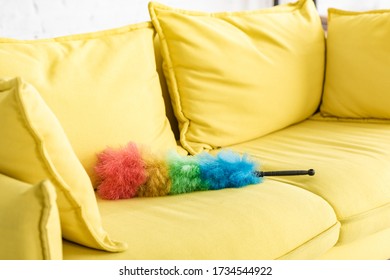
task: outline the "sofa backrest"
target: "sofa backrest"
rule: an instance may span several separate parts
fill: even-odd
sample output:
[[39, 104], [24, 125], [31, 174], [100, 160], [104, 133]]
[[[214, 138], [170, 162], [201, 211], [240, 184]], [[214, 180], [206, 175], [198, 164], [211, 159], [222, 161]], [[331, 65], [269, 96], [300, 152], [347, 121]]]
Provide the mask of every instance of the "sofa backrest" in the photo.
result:
[[180, 142], [186, 150], [193, 154], [212, 149], [229, 146], [258, 138], [303, 120], [312, 115], [318, 108], [321, 98], [324, 75], [325, 51], [325, 38], [319, 15], [312, 1], [302, 0], [297, 2], [261, 10], [235, 12], [213, 13], [198, 12], [179, 9], [152, 2], [149, 5], [152, 23], [159, 36], [162, 56], [164, 61], [163, 69], [168, 86], [174, 112], [179, 124]]
[[165, 106], [166, 115], [169, 121], [176, 140], [180, 140], [180, 135], [179, 131], [178, 122], [174, 114], [174, 113], [168, 88], [166, 78], [163, 71], [163, 59], [161, 54], [161, 50], [160, 41], [158, 36], [156, 33], [154, 40], [154, 46], [157, 72], [159, 76], [160, 83]]
[[155, 30], [150, 22], [146, 22], [108, 30], [49, 39], [29, 40], [0, 39], [0, 77], [21, 77], [36, 88], [60, 122], [76, 154], [93, 180], [93, 169], [96, 162], [96, 154], [108, 147], [117, 148], [125, 145], [130, 141], [147, 146], [154, 152], [165, 152], [176, 147], [176, 142], [165, 113], [165, 108], [155, 62], [154, 45]]

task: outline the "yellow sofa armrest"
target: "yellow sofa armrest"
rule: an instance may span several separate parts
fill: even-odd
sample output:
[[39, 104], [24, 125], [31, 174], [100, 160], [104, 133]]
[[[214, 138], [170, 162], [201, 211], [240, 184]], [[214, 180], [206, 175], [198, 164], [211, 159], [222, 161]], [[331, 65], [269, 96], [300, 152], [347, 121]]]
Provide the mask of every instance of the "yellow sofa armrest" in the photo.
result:
[[1, 193], [0, 200], [0, 259], [62, 259], [62, 244], [61, 229], [56, 199], [56, 192], [50, 181], [46, 180], [33, 185], [17, 180], [0, 173], [0, 189]]

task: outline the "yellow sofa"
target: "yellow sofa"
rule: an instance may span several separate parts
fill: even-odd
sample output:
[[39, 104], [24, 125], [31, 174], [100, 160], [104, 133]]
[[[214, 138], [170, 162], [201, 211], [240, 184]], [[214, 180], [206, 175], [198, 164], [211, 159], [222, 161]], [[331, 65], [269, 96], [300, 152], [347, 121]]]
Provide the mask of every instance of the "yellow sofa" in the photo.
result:
[[[321, 21], [311, 0], [303, 0], [257, 11], [210, 13], [182, 10], [155, 3], [149, 3], [151, 21], [115, 29], [50, 39], [30, 40], [0, 39], [0, 249], [0, 259], [306, 259], [388, 259], [390, 254], [390, 114], [388, 109], [390, 86], [387, 75], [389, 63], [390, 11], [350, 12], [330, 9], [327, 39], [322, 29]], [[236, 188], [154, 197], [140, 197], [116, 200], [104, 200], [96, 193], [99, 183], [94, 172], [97, 154], [107, 147], [124, 147], [129, 141], [144, 145], [160, 156], [173, 149], [183, 154], [212, 153], [227, 149], [248, 155], [259, 162], [262, 170], [315, 169], [315, 176], [270, 177], [259, 184]]]

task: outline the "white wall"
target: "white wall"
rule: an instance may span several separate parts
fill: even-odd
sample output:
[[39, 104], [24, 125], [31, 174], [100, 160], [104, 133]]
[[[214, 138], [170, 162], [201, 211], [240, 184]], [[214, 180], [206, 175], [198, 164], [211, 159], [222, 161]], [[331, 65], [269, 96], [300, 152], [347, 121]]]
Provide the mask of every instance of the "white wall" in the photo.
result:
[[[390, 0], [317, 0], [317, 8], [320, 14], [326, 17], [328, 8], [330, 7], [347, 10], [356, 11], [360, 11], [380, 9], [390, 9]], [[283, 3], [290, 2], [294, 2], [294, 0], [281, 0], [278, 2]]]
[[[0, 0], [0, 37], [9, 37], [21, 39], [29, 39], [53, 37], [112, 28], [149, 20], [147, 5], [150, 0]], [[273, 0], [154, 0], [165, 4], [186, 9], [190, 9], [208, 11], [225, 11], [253, 9], [263, 8], [272, 6]], [[326, 15], [327, 8], [331, 6], [343, 9], [352, 10], [363, 10], [383, 8], [390, 8], [390, 0], [317, 0], [319, 12], [323, 15]], [[288, 0], [280, 0], [281, 3], [294, 1]]]
[[[148, 21], [149, 17], [147, 5], [150, 0], [0, 0], [0, 37], [10, 37], [22, 39], [31, 39], [67, 35], [67, 34], [87, 32], [103, 29], [113, 28], [137, 22]], [[211, 11], [238, 10], [271, 6], [273, 0], [159, 0], [155, 1], [177, 7], [188, 9]]]
[[318, 4], [317, 5], [319, 11], [321, 15], [327, 15], [327, 9], [330, 7], [347, 10], [358, 11], [372, 10], [379, 9], [390, 9], [390, 0], [317, 0]]

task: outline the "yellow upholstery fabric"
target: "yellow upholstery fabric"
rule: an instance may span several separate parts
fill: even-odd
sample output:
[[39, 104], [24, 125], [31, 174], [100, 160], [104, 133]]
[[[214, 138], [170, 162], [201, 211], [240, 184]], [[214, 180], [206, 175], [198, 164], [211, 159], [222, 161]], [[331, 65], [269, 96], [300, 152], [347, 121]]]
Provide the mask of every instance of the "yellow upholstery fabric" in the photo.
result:
[[345, 244], [339, 244], [337, 245], [320, 257], [320, 259], [335, 260], [339, 259], [342, 260], [389, 260], [390, 244], [390, 228], [387, 229], [357, 240], [353, 242]]
[[316, 116], [316, 120], [308, 120], [280, 131], [249, 142], [230, 147], [237, 151], [248, 153], [255, 156], [260, 162], [264, 170], [303, 169], [313, 168], [316, 172], [315, 176], [281, 177], [273, 177], [272, 179], [297, 186], [313, 192], [328, 201], [336, 213], [341, 225], [339, 244], [345, 244], [370, 235], [390, 227], [390, 172], [390, 123], [369, 123], [365, 121], [348, 122], [334, 121]]
[[64, 244], [64, 259], [255, 259], [300, 258], [315, 258], [330, 249], [338, 241], [339, 225], [332, 209], [326, 201], [307, 191], [283, 183], [267, 180], [261, 184], [253, 185], [238, 189], [225, 189], [217, 191], [207, 191], [153, 198], [138, 198], [113, 202], [98, 199], [105, 228], [115, 232], [119, 237], [131, 244], [131, 249], [114, 255], [92, 250], [66, 242]]
[[24, 183], [0, 174], [0, 189], [1, 193], [0, 200], [0, 259], [62, 259], [62, 243], [60, 223], [56, 201], [56, 193], [54, 188], [50, 181], [46, 180], [34, 185]]
[[164, 70], [172, 100], [174, 111], [179, 123], [181, 144], [192, 154], [209, 149], [239, 143], [256, 138], [302, 120], [312, 114], [318, 108], [322, 92], [324, 69], [325, 40], [319, 17], [312, 1], [304, 0], [267, 9], [252, 11], [217, 13], [209, 13], [195, 12], [171, 8], [157, 3], [149, 3], [149, 9], [152, 21], [158, 33], [161, 42]]
[[94, 192], [89, 178], [73, 151], [61, 126], [55, 116], [50, 110], [34, 87], [18, 78], [8, 80], [3, 80], [0, 85], [0, 172], [13, 178], [32, 184], [37, 184], [44, 179], [48, 179], [52, 182], [56, 189], [63, 237], [74, 242], [94, 248], [112, 251], [120, 251], [125, 249], [125, 245], [111, 240], [102, 226]]
[[19, 76], [35, 86], [60, 122], [76, 154], [95, 185], [93, 167], [96, 162], [96, 154], [109, 146], [116, 148], [125, 145], [130, 141], [147, 145], [157, 153], [176, 148], [176, 142], [166, 116], [156, 65], [153, 46], [155, 32], [151, 23], [142, 23], [110, 30], [58, 38], [26, 41], [0, 38], [0, 77], [10, 77]]
[[167, 84], [163, 69], [163, 61], [161, 53], [161, 44], [158, 36], [156, 32], [154, 39], [154, 45], [156, 65], [156, 69], [159, 76], [159, 78], [162, 94], [164, 100], [165, 110], [166, 115], [169, 121], [176, 140], [180, 140], [180, 134], [177, 120], [174, 113], [168, 87]]
[[390, 114], [390, 80], [388, 75], [390, 62], [390, 10], [381, 10], [365, 12], [352, 12], [330, 9], [329, 14], [327, 49], [326, 76], [323, 101], [320, 112], [325, 116], [335, 116], [345, 118], [369, 118], [390, 119]]

